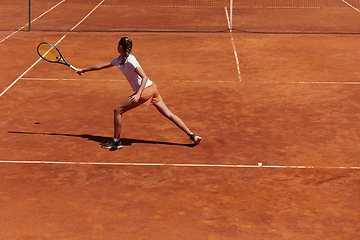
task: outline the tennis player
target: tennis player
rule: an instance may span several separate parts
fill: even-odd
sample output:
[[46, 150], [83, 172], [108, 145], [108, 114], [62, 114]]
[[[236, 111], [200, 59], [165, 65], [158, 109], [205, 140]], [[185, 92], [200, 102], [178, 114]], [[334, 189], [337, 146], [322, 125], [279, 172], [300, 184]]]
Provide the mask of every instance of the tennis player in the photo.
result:
[[160, 113], [170, 120], [190, 137], [194, 144], [199, 144], [201, 140], [201, 137], [193, 134], [180, 118], [171, 112], [167, 107], [163, 101], [154, 82], [149, 79], [134, 56], [130, 54], [132, 49], [132, 40], [126, 36], [120, 39], [118, 46], [118, 52], [120, 55], [109, 63], [102, 64], [98, 64], [85, 68], [76, 70], [79, 75], [80, 75], [86, 72], [100, 70], [116, 66], [122, 71], [133, 89], [134, 93], [123, 101], [123, 102], [114, 109], [114, 137], [112, 141], [102, 144], [102, 148], [114, 150], [122, 147], [120, 138], [122, 123], [122, 115], [126, 112], [137, 107], [142, 104], [149, 105], [154, 105]]

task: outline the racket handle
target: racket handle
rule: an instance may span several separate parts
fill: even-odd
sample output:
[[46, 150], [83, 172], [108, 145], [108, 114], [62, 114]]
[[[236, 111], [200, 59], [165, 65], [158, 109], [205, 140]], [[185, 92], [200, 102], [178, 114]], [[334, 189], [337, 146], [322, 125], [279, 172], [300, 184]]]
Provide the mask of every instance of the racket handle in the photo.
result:
[[[73, 70], [77, 72], [79, 70], [77, 68], [71, 65], [68, 66], [73, 69]], [[79, 74], [82, 75], [84, 73]]]
[[79, 70], [78, 69], [71, 65], [68, 66], [73, 69], [75, 71]]

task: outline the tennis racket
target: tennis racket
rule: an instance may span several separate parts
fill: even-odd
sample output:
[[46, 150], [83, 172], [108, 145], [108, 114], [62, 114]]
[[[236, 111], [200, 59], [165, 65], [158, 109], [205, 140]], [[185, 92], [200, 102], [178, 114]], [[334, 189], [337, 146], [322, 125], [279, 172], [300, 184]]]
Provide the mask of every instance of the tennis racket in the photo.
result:
[[45, 42], [43, 42], [39, 44], [37, 48], [37, 52], [41, 58], [49, 62], [54, 63], [58, 63], [63, 64], [69, 67], [75, 71], [79, 70], [78, 69], [68, 63], [61, 54], [59, 50], [53, 45], [49, 43]]

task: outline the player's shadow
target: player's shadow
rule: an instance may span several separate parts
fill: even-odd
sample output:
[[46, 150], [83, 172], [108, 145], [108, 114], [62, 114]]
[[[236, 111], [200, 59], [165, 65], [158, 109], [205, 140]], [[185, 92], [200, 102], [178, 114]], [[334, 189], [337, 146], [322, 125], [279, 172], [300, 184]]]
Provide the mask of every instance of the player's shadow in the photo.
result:
[[[73, 134], [50, 133], [39, 133], [33, 132], [13, 131], [8, 131], [8, 133], [16, 134], [37, 135], [59, 136], [74, 137], [75, 137], [87, 139], [90, 141], [101, 143], [105, 143], [112, 140], [112, 138], [108, 137], [101, 136], [97, 136], [86, 134], [79, 135]], [[121, 138], [122, 145], [125, 146], [130, 146], [137, 143], [142, 144], [154, 144], [165, 145], [176, 146], [193, 147], [197, 145], [192, 143], [186, 144], [175, 143], [169, 142], [155, 141], [145, 140], [126, 138]]]

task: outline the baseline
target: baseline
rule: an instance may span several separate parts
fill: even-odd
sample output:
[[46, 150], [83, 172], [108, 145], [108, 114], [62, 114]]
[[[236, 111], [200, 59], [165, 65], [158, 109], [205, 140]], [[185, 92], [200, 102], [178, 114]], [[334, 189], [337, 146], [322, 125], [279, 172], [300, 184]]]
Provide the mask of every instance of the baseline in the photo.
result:
[[47, 164], [70, 165], [99, 165], [122, 166], [161, 166], [184, 167], [198, 167], [221, 168], [276, 168], [299, 169], [341, 169], [356, 170], [360, 170], [360, 167], [334, 167], [312, 166], [292, 166], [270, 165], [264, 165], [260, 162], [256, 165], [241, 165], [223, 164], [219, 165], [215, 164], [184, 164], [178, 163], [180, 164], [174, 163], [175, 164], [167, 163], [120, 163], [98, 162], [68, 162], [60, 161], [62, 162], [48, 161], [20, 161], [10, 160], [8, 161], [4, 160], [0, 160], [0, 163], [28, 164]]

